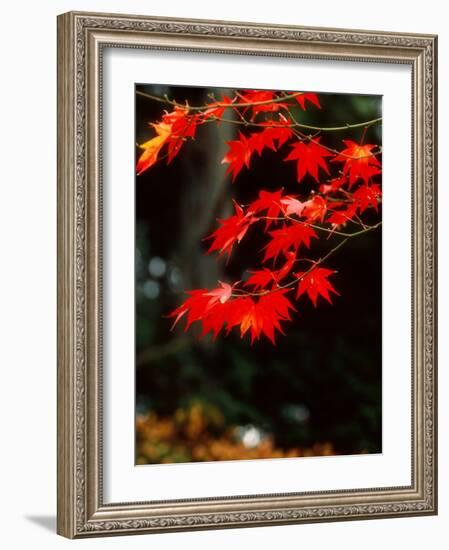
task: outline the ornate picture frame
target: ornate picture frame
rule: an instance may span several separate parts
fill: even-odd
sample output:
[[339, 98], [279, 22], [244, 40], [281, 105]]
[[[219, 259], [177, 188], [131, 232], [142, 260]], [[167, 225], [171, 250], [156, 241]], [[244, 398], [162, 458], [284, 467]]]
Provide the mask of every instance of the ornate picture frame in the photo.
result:
[[[58, 512], [57, 529], [59, 534], [71, 538], [112, 535], [346, 520], [437, 514], [437, 286], [436, 192], [437, 116], [437, 36], [394, 33], [146, 17], [140, 16], [69, 12], [58, 17]], [[145, 502], [104, 502], [103, 393], [103, 260], [102, 56], [105, 48], [121, 48], [230, 54], [372, 63], [402, 64], [410, 67], [412, 78], [411, 209], [412, 345], [410, 366], [411, 370], [411, 484], [402, 486], [282, 493], [265, 493], [242, 496], [220, 496], [203, 498], [154, 500], [150, 494]]]

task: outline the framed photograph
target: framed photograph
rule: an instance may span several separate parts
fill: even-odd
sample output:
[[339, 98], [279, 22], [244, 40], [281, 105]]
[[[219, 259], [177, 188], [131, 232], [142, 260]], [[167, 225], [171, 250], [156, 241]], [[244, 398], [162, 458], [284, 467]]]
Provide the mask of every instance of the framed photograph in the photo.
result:
[[58, 533], [69, 538], [155, 532], [437, 514], [436, 351], [436, 36], [70, 12], [58, 17]]

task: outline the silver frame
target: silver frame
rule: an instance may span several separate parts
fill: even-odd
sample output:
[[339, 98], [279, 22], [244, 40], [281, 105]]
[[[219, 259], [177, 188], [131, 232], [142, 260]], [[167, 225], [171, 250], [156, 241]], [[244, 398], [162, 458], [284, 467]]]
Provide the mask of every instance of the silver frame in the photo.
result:
[[[436, 365], [436, 272], [436, 120], [437, 36], [429, 35], [297, 27], [229, 22], [70, 12], [58, 17], [58, 509], [57, 532], [69, 538], [198, 529], [239, 527], [433, 514], [437, 514]], [[412, 484], [403, 487], [230, 497], [154, 502], [128, 503], [104, 504], [102, 493], [102, 296], [101, 63], [103, 47], [122, 47], [227, 53], [409, 64], [412, 69], [413, 178], [412, 276], [413, 280], [412, 411]]]

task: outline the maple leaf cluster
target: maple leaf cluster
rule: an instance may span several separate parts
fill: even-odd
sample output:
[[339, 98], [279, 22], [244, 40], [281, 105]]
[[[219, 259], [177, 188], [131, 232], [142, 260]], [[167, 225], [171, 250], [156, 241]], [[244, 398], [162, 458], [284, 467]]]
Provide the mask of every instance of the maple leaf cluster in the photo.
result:
[[[137, 175], [142, 173], [161, 160], [172, 162], [186, 140], [194, 138], [198, 126], [207, 123], [234, 122], [233, 114], [251, 130], [238, 131], [237, 138], [227, 142], [228, 149], [221, 162], [228, 165], [225, 174], [231, 174], [233, 183], [243, 169], [250, 170], [255, 155], [262, 156], [267, 149], [277, 153], [281, 162], [296, 163], [294, 177], [281, 189], [270, 192], [262, 188], [252, 202], [243, 206], [234, 201], [234, 213], [218, 222], [218, 226], [205, 240], [208, 244], [207, 254], [216, 253], [229, 259], [234, 248], [255, 231], [261, 232], [267, 241], [260, 253], [261, 267], [249, 272], [246, 280], [233, 283], [219, 282], [217, 288], [189, 290], [187, 299], [168, 316], [174, 318], [173, 327], [184, 317], [186, 331], [194, 323], [201, 325], [201, 335], [211, 334], [214, 339], [221, 333], [229, 334], [235, 327], [242, 337], [249, 333], [251, 343], [263, 336], [275, 343], [276, 332], [283, 333], [283, 325], [300, 306], [292, 302], [306, 298], [316, 307], [320, 298], [332, 305], [332, 296], [340, 295], [330, 280], [337, 271], [321, 265], [350, 238], [377, 228], [381, 223], [369, 226], [361, 219], [367, 209], [378, 214], [382, 198], [380, 148], [377, 144], [362, 142], [368, 125], [378, 121], [368, 121], [360, 140], [342, 139], [338, 150], [329, 147], [322, 135], [330, 128], [322, 128], [314, 134], [306, 133], [303, 125], [292, 116], [292, 110], [323, 109], [318, 94], [301, 92], [279, 92], [263, 90], [247, 90], [200, 107], [192, 108], [175, 104], [172, 112], [165, 112], [159, 122], [151, 124], [157, 134], [140, 146], [143, 151], [137, 162]], [[310, 258], [314, 241], [331, 236], [341, 239], [323, 258]], [[354, 124], [355, 129], [364, 125]], [[165, 156], [160, 155], [165, 148]]]
[[232, 297], [232, 287], [226, 283], [220, 283], [221, 287], [210, 291], [206, 289], [190, 291], [188, 299], [170, 315], [175, 318], [174, 325], [187, 313], [186, 330], [194, 321], [202, 321], [202, 336], [211, 332], [215, 338], [220, 331], [225, 330], [227, 334], [235, 327], [239, 327], [242, 338], [249, 331], [252, 343], [263, 334], [274, 343], [275, 339], [275, 330], [282, 332], [281, 321], [290, 320], [290, 311], [295, 309], [285, 295], [287, 290], [283, 289], [276, 292], [266, 293], [257, 298], [247, 295]]

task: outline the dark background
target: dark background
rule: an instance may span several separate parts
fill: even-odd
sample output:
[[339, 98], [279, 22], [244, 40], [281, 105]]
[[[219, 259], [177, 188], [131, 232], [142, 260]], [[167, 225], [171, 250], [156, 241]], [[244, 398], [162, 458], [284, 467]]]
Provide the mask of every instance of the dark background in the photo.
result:
[[[338, 270], [331, 280], [342, 296], [333, 296], [333, 306], [319, 298], [317, 309], [306, 299], [300, 300], [292, 322], [284, 324], [286, 336], [278, 334], [276, 346], [263, 339], [251, 345], [248, 336], [241, 340], [236, 330], [227, 337], [220, 335], [214, 343], [210, 337], [199, 340], [194, 329], [183, 333], [184, 320], [171, 332], [171, 320], [165, 316], [185, 300], [184, 290], [217, 286], [217, 280], [234, 281], [245, 277], [246, 270], [260, 267], [262, 242], [255, 231], [233, 250], [230, 263], [214, 254], [206, 256], [207, 243], [202, 240], [217, 228], [216, 219], [232, 214], [232, 197], [244, 205], [255, 199], [260, 188], [276, 190], [282, 187], [290, 194], [307, 193], [315, 183], [308, 175], [300, 186], [296, 182], [296, 162], [281, 162], [291, 148], [285, 144], [279, 152], [265, 150], [260, 158], [253, 154], [250, 170], [243, 168], [233, 185], [221, 161], [227, 149], [226, 141], [236, 138], [239, 126], [223, 122], [219, 125], [207, 124], [198, 128], [195, 140], [188, 140], [172, 163], [160, 162], [136, 179], [136, 405], [138, 414], [156, 413], [159, 418], [171, 416], [197, 402], [220, 410], [225, 426], [253, 426], [272, 436], [277, 447], [285, 449], [293, 447], [311, 448], [317, 443], [329, 443], [335, 453], [344, 454], [381, 452], [381, 231], [377, 230], [352, 239], [326, 262], [325, 267]], [[298, 107], [294, 113], [296, 119], [311, 124], [330, 126], [373, 119], [381, 115], [381, 97], [320, 93], [321, 111], [310, 104], [305, 113]], [[228, 90], [139, 85], [137, 89], [159, 96], [165, 94], [179, 102], [200, 105], [210, 101], [210, 92], [219, 100]], [[166, 105], [136, 95], [136, 143], [143, 143], [155, 134], [147, 123], [159, 121]], [[339, 150], [343, 149], [342, 138], [360, 140], [363, 128], [324, 134], [321, 141]], [[313, 242], [311, 257], [319, 257], [335, 245], [339, 240], [321, 238]], [[381, 125], [368, 128], [364, 142], [381, 144]], [[379, 220], [371, 208], [363, 215], [367, 223]], [[342, 166], [335, 162], [333, 171]]]

